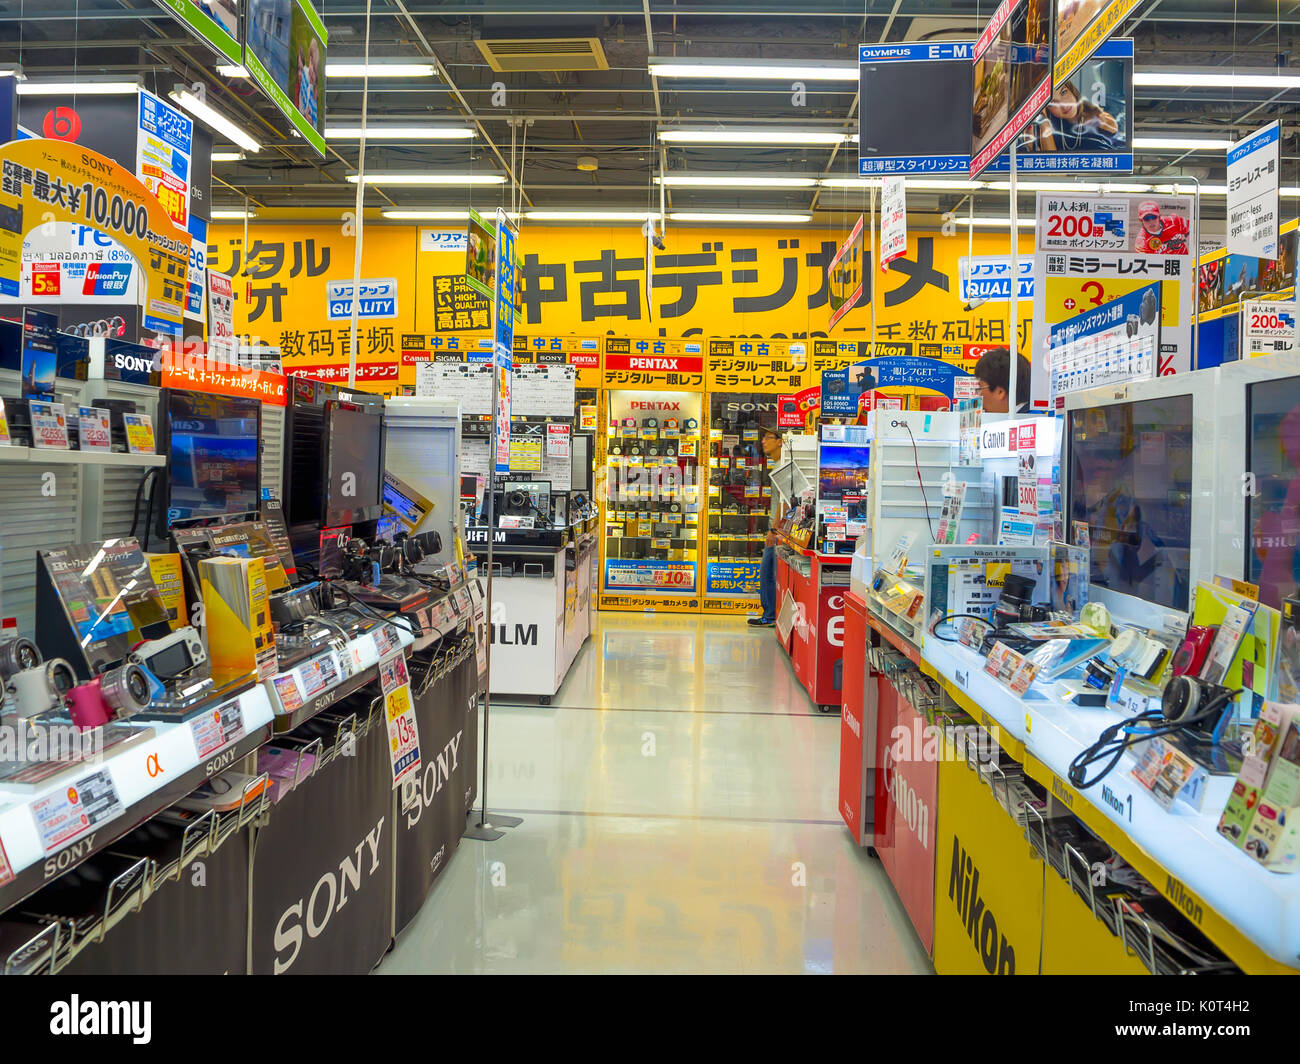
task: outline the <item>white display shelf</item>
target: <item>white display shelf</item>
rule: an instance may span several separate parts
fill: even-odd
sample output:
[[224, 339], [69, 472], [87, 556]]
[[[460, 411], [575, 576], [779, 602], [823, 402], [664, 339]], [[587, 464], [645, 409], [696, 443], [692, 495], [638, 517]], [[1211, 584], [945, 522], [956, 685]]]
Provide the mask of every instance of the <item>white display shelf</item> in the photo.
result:
[[[999, 744], [1024, 764], [1025, 770], [1140, 872], [1241, 968], [1250, 973], [1300, 970], [1300, 875], [1269, 871], [1217, 833], [1217, 822], [1233, 785], [1234, 776], [1211, 776], [1199, 812], [1180, 802], [1167, 812], [1130, 773], [1137, 759], [1128, 752], [1104, 781], [1081, 791], [1068, 784], [1069, 762], [1121, 716], [1111, 710], [1075, 708], [1057, 700], [1049, 685], [1032, 684], [1025, 699], [1016, 696], [983, 671], [984, 661], [973, 649], [925, 635], [925, 670], [941, 682], [955, 701], [985, 725], [999, 728]], [[1116, 804], [1103, 799], [1103, 787]]]
[[26, 461], [45, 463], [113, 466], [124, 467], [157, 467], [166, 466], [167, 456], [159, 454], [133, 454], [114, 452], [67, 450], [52, 448], [23, 448], [27, 453]]
[[28, 460], [29, 447], [17, 445], [8, 445], [6, 446], [0, 446], [0, 461], [16, 461], [23, 462]]
[[34, 865], [47, 862], [46, 881], [63, 868], [58, 855], [71, 849], [75, 860], [97, 848], [96, 835], [122, 832], [124, 818], [120, 814], [46, 850], [32, 808], [40, 801], [62, 794], [86, 777], [107, 770], [110, 775], [122, 814], [205, 765], [207, 769], [193, 785], [233, 764], [235, 758], [223, 761], [224, 756], [271, 724], [274, 716], [269, 698], [262, 686], [253, 686], [234, 696], [240, 703], [243, 734], [201, 757], [192, 723], [150, 723], [155, 733], [151, 738], [127, 744], [124, 750], [110, 752], [100, 761], [60, 775], [35, 788], [4, 788], [0, 817], [0, 838], [15, 878]]

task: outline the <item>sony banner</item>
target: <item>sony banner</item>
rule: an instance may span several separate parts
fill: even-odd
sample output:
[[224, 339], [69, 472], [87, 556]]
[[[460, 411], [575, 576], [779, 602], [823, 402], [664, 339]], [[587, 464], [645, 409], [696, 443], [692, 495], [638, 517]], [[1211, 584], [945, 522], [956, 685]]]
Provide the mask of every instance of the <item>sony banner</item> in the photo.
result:
[[[393, 870], [392, 776], [383, 717], [372, 717], [371, 726], [309, 779], [301, 783], [272, 808], [267, 827], [258, 830], [252, 873], [252, 974], [366, 974], [381, 960], [391, 941]], [[372, 695], [361, 695], [363, 715]]]
[[472, 743], [466, 732], [477, 731], [477, 703], [475, 663], [472, 652], [415, 698], [415, 711], [424, 759], [419, 775], [395, 792], [397, 801], [396, 928], [399, 934], [417, 914], [432, 886], [455, 852], [466, 828], [466, 805], [475, 769], [476, 734]]
[[[239, 831], [227, 838], [214, 853], [206, 854], [185, 866], [179, 878], [162, 883], [144, 906], [124, 917], [105, 940], [80, 952], [62, 972], [80, 976], [162, 975], [173, 976], [243, 974], [246, 969], [246, 943], [248, 908], [249, 831]], [[143, 855], [149, 850], [132, 848], [139, 834], [142, 846], [156, 847], [156, 838], [140, 831], [114, 845], [120, 852]]]

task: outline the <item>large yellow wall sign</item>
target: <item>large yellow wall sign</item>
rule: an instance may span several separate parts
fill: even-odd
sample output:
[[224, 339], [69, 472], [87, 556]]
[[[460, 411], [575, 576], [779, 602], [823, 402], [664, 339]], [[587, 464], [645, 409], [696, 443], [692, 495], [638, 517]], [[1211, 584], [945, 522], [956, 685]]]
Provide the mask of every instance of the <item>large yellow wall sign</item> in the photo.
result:
[[40, 225], [59, 222], [93, 227], [114, 239], [132, 253], [144, 279], [144, 321], [147, 328], [167, 332], [179, 332], [182, 323], [190, 252], [190, 235], [172, 224], [154, 196], [132, 173], [107, 157], [73, 143], [43, 138], [9, 142], [0, 148], [0, 294], [19, 296], [19, 275], [24, 237]]

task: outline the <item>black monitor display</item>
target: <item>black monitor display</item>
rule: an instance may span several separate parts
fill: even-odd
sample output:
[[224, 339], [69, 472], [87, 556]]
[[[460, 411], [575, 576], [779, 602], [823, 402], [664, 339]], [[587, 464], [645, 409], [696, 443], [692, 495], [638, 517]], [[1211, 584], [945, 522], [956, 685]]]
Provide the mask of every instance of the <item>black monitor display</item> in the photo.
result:
[[1300, 376], [1249, 385], [1247, 391], [1246, 469], [1254, 475], [1254, 493], [1246, 496], [1246, 579], [1259, 585], [1261, 603], [1280, 609], [1282, 599], [1300, 594], [1300, 399]]
[[339, 401], [331, 401], [325, 405], [327, 465], [323, 519], [326, 526], [353, 525], [378, 519], [382, 511], [383, 476], [385, 460], [385, 437], [381, 409]]
[[261, 403], [254, 398], [213, 395], [183, 390], [165, 389], [160, 393], [158, 425], [160, 453], [169, 455], [167, 471], [168, 488], [163, 511], [163, 529], [181, 521], [258, 511], [260, 496], [260, 443]]
[[1189, 609], [1193, 471], [1192, 396], [1182, 395], [1076, 410], [1069, 413], [1068, 521], [1086, 522], [1090, 530], [1090, 583], [1178, 610]]
[[299, 398], [297, 387], [286, 409], [284, 432], [284, 460], [282, 499], [287, 523], [291, 530], [320, 526], [324, 511], [323, 502], [325, 412], [323, 404], [315, 402], [310, 398]]

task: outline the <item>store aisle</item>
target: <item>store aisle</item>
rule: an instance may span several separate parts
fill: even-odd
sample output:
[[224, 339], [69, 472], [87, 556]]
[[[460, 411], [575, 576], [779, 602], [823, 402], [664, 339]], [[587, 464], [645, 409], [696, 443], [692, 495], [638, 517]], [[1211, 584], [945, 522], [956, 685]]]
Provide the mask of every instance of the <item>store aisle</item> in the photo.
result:
[[525, 823], [491, 845], [465, 839], [424, 908], [378, 971], [382, 973], [668, 973], [929, 972], [930, 964], [880, 866], [855, 847], [836, 813], [839, 721], [814, 711], [769, 629], [749, 629], [743, 619], [600, 613], [597, 628], [551, 707], [495, 705], [491, 723], [490, 809], [522, 815]]

